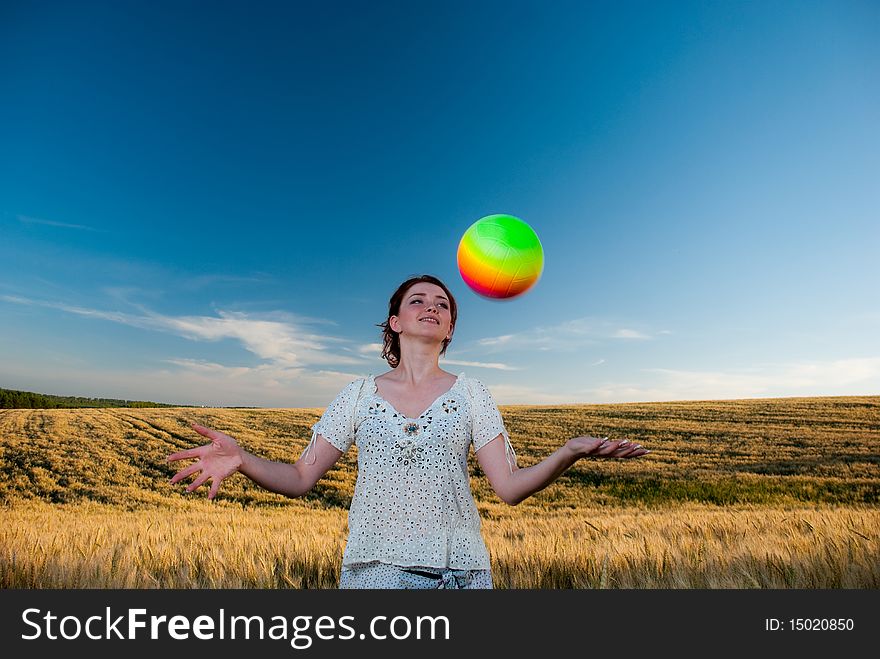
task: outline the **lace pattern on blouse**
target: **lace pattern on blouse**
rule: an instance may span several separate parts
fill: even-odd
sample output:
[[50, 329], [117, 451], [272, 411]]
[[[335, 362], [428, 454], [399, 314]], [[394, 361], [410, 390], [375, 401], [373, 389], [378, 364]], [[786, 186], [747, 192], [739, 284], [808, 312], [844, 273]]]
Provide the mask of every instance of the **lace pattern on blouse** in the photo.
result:
[[401, 566], [425, 566], [462, 569], [489, 569], [489, 556], [480, 533], [480, 520], [470, 487], [467, 458], [471, 443], [476, 452], [499, 435], [504, 436], [506, 459], [512, 472], [516, 464], [516, 456], [498, 409], [488, 390], [480, 381], [468, 378], [462, 372], [449, 390], [440, 396], [416, 419], [406, 417], [379, 395], [373, 376], [356, 380], [344, 388], [313, 427], [312, 439], [303, 454], [304, 460], [314, 462], [314, 446], [318, 433], [343, 453], [355, 442], [358, 447], [358, 474], [349, 515], [349, 535], [343, 559], [343, 566], [378, 561]]

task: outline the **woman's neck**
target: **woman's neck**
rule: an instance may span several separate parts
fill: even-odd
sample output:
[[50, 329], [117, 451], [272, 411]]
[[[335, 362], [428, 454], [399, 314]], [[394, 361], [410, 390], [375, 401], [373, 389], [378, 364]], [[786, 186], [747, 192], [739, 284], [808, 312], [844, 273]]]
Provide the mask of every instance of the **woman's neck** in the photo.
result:
[[437, 380], [449, 375], [439, 367], [438, 360], [439, 356], [437, 352], [421, 355], [402, 351], [399, 365], [387, 374], [388, 378], [401, 383], [417, 387], [422, 384]]

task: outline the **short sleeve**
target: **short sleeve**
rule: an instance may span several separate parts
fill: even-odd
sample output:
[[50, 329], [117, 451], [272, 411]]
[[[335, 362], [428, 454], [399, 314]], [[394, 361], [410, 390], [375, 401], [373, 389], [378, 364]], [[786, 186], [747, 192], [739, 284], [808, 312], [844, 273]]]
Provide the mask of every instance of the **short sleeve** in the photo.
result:
[[326, 409], [320, 419], [312, 427], [313, 432], [312, 441], [306, 451], [310, 450], [318, 434], [322, 435], [331, 445], [343, 452], [347, 451], [354, 442], [355, 436], [355, 406], [365, 379], [358, 379], [346, 386], [336, 397]]
[[478, 451], [484, 446], [499, 435], [503, 436], [507, 458], [512, 472], [516, 464], [516, 456], [510, 441], [510, 437], [505, 427], [499, 410], [490, 392], [478, 379], [470, 382], [471, 403], [472, 438], [474, 450]]

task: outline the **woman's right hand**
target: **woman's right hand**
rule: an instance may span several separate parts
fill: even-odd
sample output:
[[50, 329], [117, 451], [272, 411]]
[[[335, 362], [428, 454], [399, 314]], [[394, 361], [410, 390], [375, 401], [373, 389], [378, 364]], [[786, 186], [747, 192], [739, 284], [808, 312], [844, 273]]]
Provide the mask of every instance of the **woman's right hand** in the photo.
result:
[[168, 456], [167, 461], [172, 462], [177, 460], [199, 458], [196, 462], [181, 470], [171, 478], [170, 483], [173, 484], [197, 472], [201, 472], [191, 484], [186, 488], [186, 492], [192, 492], [208, 480], [212, 480], [208, 498], [213, 499], [216, 495], [223, 480], [239, 470], [243, 462], [244, 452], [233, 438], [221, 432], [193, 423], [192, 428], [200, 434], [210, 439], [210, 443], [194, 448], [181, 451]]

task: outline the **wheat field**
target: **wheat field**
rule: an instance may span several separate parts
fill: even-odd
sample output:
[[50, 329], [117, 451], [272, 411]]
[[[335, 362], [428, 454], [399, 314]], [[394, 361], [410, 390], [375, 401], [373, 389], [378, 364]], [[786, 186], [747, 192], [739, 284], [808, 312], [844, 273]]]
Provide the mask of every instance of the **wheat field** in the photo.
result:
[[[880, 397], [833, 397], [575, 406], [501, 406], [522, 466], [536, 463], [573, 435], [626, 437], [653, 449], [650, 455], [634, 461], [582, 460], [548, 488], [515, 507], [504, 505], [494, 494], [471, 456], [472, 482], [490, 555], [496, 588], [877, 588], [880, 584], [880, 471]], [[0, 529], [0, 585], [4, 588], [336, 588], [346, 533], [346, 512], [355, 484], [356, 448], [349, 451], [308, 496], [294, 500], [264, 491], [239, 474], [226, 481], [217, 500], [207, 503], [203, 493], [185, 494], [182, 485], [170, 486], [167, 479], [180, 467], [165, 463], [167, 454], [202, 442], [188, 426], [194, 421], [232, 434], [249, 450], [269, 459], [294, 461], [305, 446], [321, 409], [120, 409], [0, 410], [0, 498], [4, 523]]]

